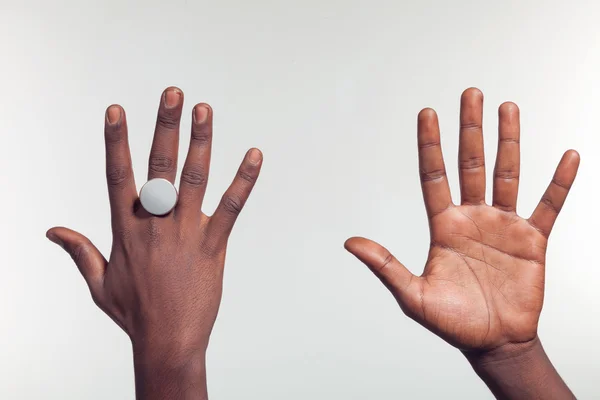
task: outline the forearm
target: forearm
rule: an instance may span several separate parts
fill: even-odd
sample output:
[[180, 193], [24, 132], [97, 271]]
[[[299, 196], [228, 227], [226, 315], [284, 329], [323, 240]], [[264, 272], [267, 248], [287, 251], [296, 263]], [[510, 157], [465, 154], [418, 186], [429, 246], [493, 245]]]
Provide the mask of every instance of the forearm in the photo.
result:
[[155, 400], [174, 399], [197, 400], [207, 400], [205, 350], [194, 351], [190, 353], [173, 352], [151, 349], [138, 350], [134, 349], [134, 361], [136, 396], [137, 400]]
[[475, 371], [490, 389], [497, 399], [508, 400], [555, 400], [576, 399], [573, 394], [559, 375], [547, 356], [538, 337], [532, 341], [525, 344], [504, 346], [504, 348], [495, 350], [484, 354], [465, 354]]

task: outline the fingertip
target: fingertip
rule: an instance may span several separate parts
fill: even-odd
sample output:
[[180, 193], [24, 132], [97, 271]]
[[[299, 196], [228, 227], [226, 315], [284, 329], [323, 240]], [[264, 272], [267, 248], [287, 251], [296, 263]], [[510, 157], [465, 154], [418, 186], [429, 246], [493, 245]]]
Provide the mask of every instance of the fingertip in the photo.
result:
[[365, 257], [376, 254], [380, 253], [382, 246], [375, 242], [369, 239], [362, 237], [352, 237], [347, 239], [344, 245], [346, 249], [364, 262], [365, 262]]
[[580, 160], [580, 156], [579, 152], [573, 149], [569, 149], [564, 153], [563, 158], [567, 162], [579, 164]]
[[483, 100], [483, 92], [479, 89], [475, 87], [472, 87], [465, 89], [461, 95], [461, 98], [463, 101], [468, 100], [476, 100], [480, 101]]
[[427, 136], [438, 131], [438, 119], [437, 114], [435, 110], [431, 108], [425, 108], [420, 111], [418, 115], [417, 128], [417, 134], [420, 141], [423, 135]]
[[183, 100], [184, 96], [183, 91], [179, 88], [175, 86], [168, 86], [163, 92], [162, 96], [162, 100], [163, 104], [166, 109], [177, 109], [183, 104]]
[[49, 236], [60, 237], [64, 236], [64, 233], [67, 232], [67, 233], [71, 231], [70, 229], [60, 226], [56, 226], [47, 230], [46, 234], [47, 238]]
[[556, 169], [555, 175], [555, 179], [563, 180], [571, 182], [574, 180], [578, 170], [580, 162], [580, 155], [576, 150], [570, 149], [565, 152], [561, 158]]
[[183, 93], [181, 89], [179, 87], [172, 85], [173, 86], [168, 86], [168, 87], [164, 89], [163, 93], [165, 93], [165, 94], [170, 91], [174, 91], [178, 92]]
[[48, 229], [46, 233], [46, 237], [52, 242], [62, 247], [64, 246], [63, 242], [62, 241], [56, 233], [57, 229], [58, 230], [57, 226], [52, 228]]
[[263, 153], [257, 148], [251, 148], [247, 153], [247, 158], [250, 163], [254, 165], [257, 165], [262, 162], [263, 158]]
[[117, 104], [113, 104], [108, 107], [107, 108], [105, 113], [106, 123], [109, 126], [114, 126], [118, 124], [121, 120], [122, 118], [123, 110], [121, 106]]
[[427, 122], [437, 119], [437, 114], [436, 112], [433, 108], [427, 107], [421, 110], [418, 114], [418, 122], [420, 123]]
[[168, 96], [174, 96], [170, 99], [177, 101], [179, 101], [180, 97], [183, 97], [183, 92], [179, 87], [175, 86], [170, 86], [163, 90], [163, 96], [167, 97]]
[[194, 121], [197, 124], [201, 124], [207, 121], [212, 114], [212, 109], [210, 105], [206, 103], [199, 103], [194, 107], [193, 111], [193, 115]]
[[520, 110], [517, 104], [511, 101], [506, 101], [499, 106], [499, 113], [500, 115], [509, 114], [516, 114], [520, 112]]
[[344, 248], [348, 251], [352, 252], [352, 250], [350, 249], [354, 248], [355, 244], [363, 238], [359, 237], [349, 237], [344, 243]]
[[68, 245], [69, 244], [76, 243], [80, 241], [89, 241], [85, 236], [78, 232], [68, 228], [60, 226], [55, 226], [57, 227], [50, 228], [46, 233], [47, 238], [51, 240], [55, 238], [59, 240], [63, 243]]

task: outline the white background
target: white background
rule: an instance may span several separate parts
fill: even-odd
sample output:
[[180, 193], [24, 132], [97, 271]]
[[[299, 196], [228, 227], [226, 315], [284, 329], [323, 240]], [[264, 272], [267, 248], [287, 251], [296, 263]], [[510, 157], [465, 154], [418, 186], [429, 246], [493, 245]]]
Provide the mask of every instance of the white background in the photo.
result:
[[94, 304], [81, 277], [67, 254], [44, 238], [45, 229], [60, 224], [86, 233], [108, 257], [111, 235], [104, 174], [103, 113], [110, 103], [121, 103], [127, 111], [137, 184], [145, 181], [148, 154], [161, 90], [177, 84], [186, 94], [181, 151], [186, 151], [191, 109], [194, 103], [207, 100], [215, 110], [213, 165], [204, 211], [211, 213], [248, 147], [260, 147], [265, 157], [263, 172], [230, 240], [223, 302], [208, 352], [209, 391], [212, 399], [483, 399], [492, 398], [460, 353], [403, 315], [389, 292], [341, 246], [347, 237], [361, 234], [386, 244], [414, 273], [421, 273], [428, 250], [428, 231], [418, 177], [416, 145], [416, 113], [426, 105], [438, 110], [453, 196], [457, 199], [458, 96], [468, 86], [477, 86], [486, 94], [485, 135], [488, 166], [493, 165], [496, 147], [497, 106], [508, 99], [520, 104], [522, 119], [522, 176], [518, 211], [527, 218], [549, 182], [564, 149], [576, 148], [582, 155], [581, 170], [549, 243], [546, 298], [539, 334], [559, 372], [581, 400], [599, 398], [600, 350], [597, 183], [600, 170], [599, 142], [600, 80], [600, 3], [596, 1], [440, 1], [326, 0], [282, 1], [41, 1], [37, 4], [3, 0], [0, 4], [1, 87], [0, 106], [1, 219], [0, 336], [0, 399], [132, 399], [135, 393], [129, 340]]

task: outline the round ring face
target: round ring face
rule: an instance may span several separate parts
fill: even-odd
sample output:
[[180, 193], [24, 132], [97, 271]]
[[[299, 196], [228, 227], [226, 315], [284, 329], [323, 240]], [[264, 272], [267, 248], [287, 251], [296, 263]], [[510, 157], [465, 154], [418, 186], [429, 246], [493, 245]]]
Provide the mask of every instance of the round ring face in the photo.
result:
[[173, 184], [167, 180], [162, 178], [154, 178], [145, 183], [140, 192], [140, 202], [144, 209], [151, 214], [159, 216], [167, 214], [176, 206], [178, 196], [177, 191]]

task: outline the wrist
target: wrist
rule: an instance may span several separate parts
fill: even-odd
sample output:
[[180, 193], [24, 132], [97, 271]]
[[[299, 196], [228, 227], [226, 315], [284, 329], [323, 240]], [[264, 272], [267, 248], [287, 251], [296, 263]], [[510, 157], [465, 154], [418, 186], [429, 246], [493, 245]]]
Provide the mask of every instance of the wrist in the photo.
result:
[[486, 384], [498, 399], [513, 399], [524, 400], [535, 399], [562, 400], [575, 398], [556, 370], [547, 356], [537, 335], [535, 338], [527, 342], [519, 343], [510, 343], [489, 351], [471, 352], [463, 352], [477, 374]]
[[151, 328], [139, 330], [134, 334], [130, 335], [134, 356], [141, 355], [150, 355], [162, 358], [169, 358], [175, 360], [181, 358], [185, 359], [190, 357], [191, 354], [197, 355], [206, 353], [209, 344], [210, 332], [205, 335], [203, 331], [171, 327], [163, 327], [159, 328]]
[[527, 363], [545, 354], [539, 338], [536, 336], [529, 341], [518, 343], [508, 343], [499, 347], [490, 350], [468, 351], [463, 351], [463, 353], [474, 369], [487, 367], [491, 367], [498, 364], [510, 364], [517, 365]]
[[187, 347], [176, 344], [171, 346], [133, 343], [133, 348], [136, 394], [137, 399], [145, 400], [171, 398], [207, 399], [206, 378], [206, 347], [201, 346], [195, 347]]

